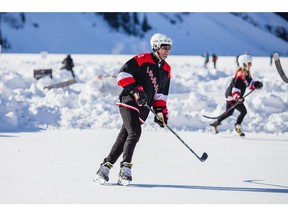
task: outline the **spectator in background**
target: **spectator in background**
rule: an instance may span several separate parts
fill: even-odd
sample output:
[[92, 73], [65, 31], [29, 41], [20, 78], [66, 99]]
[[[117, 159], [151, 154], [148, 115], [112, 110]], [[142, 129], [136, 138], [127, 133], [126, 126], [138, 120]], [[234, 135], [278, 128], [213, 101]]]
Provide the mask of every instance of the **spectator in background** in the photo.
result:
[[270, 54], [270, 66], [272, 66], [273, 62], [273, 54]]
[[209, 57], [210, 57], [208, 52], [205, 52], [202, 56], [205, 58], [204, 65], [205, 68], [207, 68], [207, 64], [209, 63]]
[[71, 73], [74, 79], [75, 77], [75, 75], [73, 69], [74, 66], [73, 59], [72, 59], [70, 54], [66, 55], [68, 56], [62, 61], [63, 66], [59, 69], [65, 69], [71, 72]]
[[238, 68], [239, 66], [239, 65], [238, 61], [239, 55], [237, 55], [236, 58], [236, 64]]
[[216, 69], [216, 65], [217, 61], [218, 58], [216, 54], [213, 54], [212, 56], [212, 60], [214, 67], [214, 69]]

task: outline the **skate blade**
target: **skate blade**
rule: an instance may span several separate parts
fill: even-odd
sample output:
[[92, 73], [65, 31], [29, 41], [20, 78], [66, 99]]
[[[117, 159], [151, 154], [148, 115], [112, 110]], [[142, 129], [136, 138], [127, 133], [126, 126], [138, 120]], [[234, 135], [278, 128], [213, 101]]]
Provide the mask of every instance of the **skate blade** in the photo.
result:
[[103, 185], [107, 183], [107, 181], [101, 177], [100, 176], [96, 176], [96, 178], [92, 180], [94, 181], [94, 182], [100, 185]]
[[129, 186], [131, 181], [130, 180], [120, 179], [119, 179], [117, 183], [119, 185], [125, 186]]
[[233, 137], [237, 137], [240, 138], [245, 139], [245, 135], [241, 135], [235, 131], [231, 134], [235, 136]]
[[212, 133], [213, 134], [218, 134], [218, 130], [217, 132], [216, 130], [213, 126], [209, 126], [208, 128], [208, 132]]

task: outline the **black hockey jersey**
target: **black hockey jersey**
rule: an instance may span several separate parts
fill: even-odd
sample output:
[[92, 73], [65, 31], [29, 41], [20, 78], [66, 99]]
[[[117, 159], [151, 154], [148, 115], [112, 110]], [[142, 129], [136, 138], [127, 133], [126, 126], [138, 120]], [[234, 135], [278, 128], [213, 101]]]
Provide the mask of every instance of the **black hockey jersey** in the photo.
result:
[[241, 68], [237, 69], [231, 82], [228, 88], [227, 89], [225, 94], [227, 101], [232, 101], [239, 97], [243, 97], [243, 96], [247, 87], [248, 88], [251, 90], [254, 90], [254, 85], [253, 85], [255, 81], [253, 80], [251, 76], [250, 71], [246, 71], [245, 69], [244, 69]]
[[136, 86], [142, 86], [147, 96], [147, 103], [149, 106], [166, 108], [169, 90], [171, 73], [171, 68], [167, 62], [163, 61], [159, 62], [158, 58], [152, 53], [144, 53], [135, 56], [123, 65], [119, 72], [117, 77], [117, 81], [119, 86], [123, 87], [123, 89], [119, 96], [119, 103], [116, 104], [136, 111], [140, 113], [140, 117], [142, 124], [146, 120], [149, 112], [146, 107], [139, 107], [135, 101], [130, 93]]

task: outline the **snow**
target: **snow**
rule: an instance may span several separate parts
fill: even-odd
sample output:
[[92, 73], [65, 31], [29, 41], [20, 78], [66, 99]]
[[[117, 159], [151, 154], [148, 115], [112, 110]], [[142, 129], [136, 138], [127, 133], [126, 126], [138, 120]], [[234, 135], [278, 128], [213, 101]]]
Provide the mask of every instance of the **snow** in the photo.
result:
[[[2, 54], [1, 58], [0, 89], [1, 93], [0, 126], [2, 131], [16, 131], [31, 130], [36, 131], [44, 129], [80, 129], [119, 128], [122, 123], [118, 113], [118, 108], [115, 104], [117, 100], [120, 89], [117, 85], [116, 78], [119, 69], [125, 61], [132, 57], [128, 55], [72, 55], [76, 65], [75, 70], [78, 83], [73, 85], [69, 88], [48, 90], [43, 88], [50, 84], [68, 80], [72, 78], [70, 71], [60, 70], [61, 62], [65, 55], [48, 54], [46, 58], [43, 54]], [[218, 70], [214, 69], [211, 62], [207, 70], [203, 66], [204, 58], [197, 56], [170, 56], [169, 61], [172, 68], [172, 80], [169, 99], [170, 125], [179, 130], [199, 131], [203, 132], [208, 122], [202, 115], [217, 116], [225, 110], [225, 102], [224, 93], [236, 68], [235, 57], [219, 57]], [[263, 132], [273, 134], [288, 133], [288, 115], [287, 111], [288, 105], [287, 85], [281, 79], [274, 66], [269, 66], [269, 58], [259, 57], [254, 57], [252, 75], [255, 80], [261, 80], [265, 86], [262, 90], [253, 92], [246, 99], [248, 114], [243, 124], [245, 131], [257, 133]], [[37, 80], [33, 78], [33, 69], [51, 68], [53, 72], [53, 79], [47, 77]], [[223, 122], [222, 130], [231, 130], [236, 118], [232, 117]], [[153, 118], [150, 118], [144, 127], [149, 130], [158, 128], [153, 124]], [[283, 66], [287, 65], [287, 58], [281, 58]]]
[[[120, 89], [117, 85], [115, 76], [122, 64], [133, 56], [129, 55], [71, 55], [75, 63], [75, 73], [79, 82], [67, 88], [47, 90], [42, 88], [49, 84], [71, 79], [71, 72], [59, 69], [65, 54], [50, 54], [45, 58], [39, 54], [1, 54], [0, 62], [0, 204], [93, 204], [105, 211], [107, 207], [99, 204], [195, 204], [181, 206], [181, 210], [203, 209], [196, 204], [288, 204], [287, 148], [288, 138], [288, 85], [283, 82], [278, 74], [274, 65], [270, 66], [268, 57], [254, 57], [252, 75], [255, 80], [261, 80], [264, 85], [263, 89], [254, 92], [246, 98], [247, 115], [242, 125], [247, 137], [243, 139], [233, 136], [232, 131], [237, 113], [223, 122], [217, 135], [207, 133], [206, 129], [211, 120], [205, 119], [202, 115], [217, 116], [223, 112], [225, 106], [224, 93], [236, 67], [234, 56], [220, 56], [216, 71], [210, 62], [207, 69], [203, 67], [204, 58], [200, 56], [170, 56], [167, 60], [172, 68], [172, 79], [170, 95], [168, 102], [170, 127], [200, 156], [206, 151], [209, 156], [206, 162], [201, 162], [169, 131], [154, 124], [152, 113], [143, 127], [142, 137], [136, 147], [133, 162], [133, 181], [131, 186], [127, 187], [116, 186], [120, 158], [111, 170], [110, 183], [104, 187], [92, 182], [100, 163], [108, 153], [117, 135], [122, 122], [116, 104]], [[33, 77], [33, 69], [53, 68], [53, 79], [46, 77], [36, 81]], [[180, 211], [175, 205], [159, 205], [172, 213]], [[265, 206], [266, 212], [277, 211], [284, 208], [287, 213], [286, 205], [270, 209]], [[280, 57], [285, 71], [288, 64], [288, 58]], [[142, 211], [148, 214], [149, 208]], [[116, 205], [119, 210], [124, 207]], [[132, 209], [140, 206], [132, 205]]]
[[[26, 21], [22, 28], [15, 29], [7, 22], [2, 22], [2, 33], [11, 45], [11, 49], [6, 49], [5, 52], [14, 53], [38, 53], [46, 49], [49, 53], [100, 54], [130, 54], [144, 52], [150, 48], [149, 42], [152, 35], [156, 32], [166, 33], [173, 39], [174, 43], [173, 49], [174, 55], [200, 55], [205, 51], [219, 55], [234, 56], [238, 55], [249, 49], [252, 55], [263, 56], [267, 56], [276, 51], [283, 55], [287, 56], [287, 42], [271, 33], [267, 31], [267, 26], [274, 27], [282, 27], [283, 31], [288, 29], [288, 24], [286, 20], [271, 12], [245, 13], [257, 26], [239, 17], [227, 12], [185, 13], [142, 13], [144, 12], [137, 13], [139, 17], [139, 22], [142, 23], [146, 15], [149, 25], [153, 28], [141, 38], [125, 34], [123, 29], [116, 31], [111, 29], [101, 16], [91, 12], [81, 13], [71, 12], [67, 13], [51, 12], [47, 13], [38, 11], [31, 13], [25, 13]], [[20, 17], [19, 13], [11, 13], [15, 17]], [[252, 6], [249, 1], [249, 8]], [[170, 20], [174, 21], [173, 25]]]

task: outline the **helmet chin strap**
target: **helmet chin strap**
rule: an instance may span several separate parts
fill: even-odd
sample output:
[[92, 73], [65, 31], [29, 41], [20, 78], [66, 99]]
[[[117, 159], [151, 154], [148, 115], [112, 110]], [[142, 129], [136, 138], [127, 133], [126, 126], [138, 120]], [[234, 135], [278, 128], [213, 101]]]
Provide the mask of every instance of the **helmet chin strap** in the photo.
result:
[[164, 59], [162, 59], [160, 55], [159, 50], [155, 51], [155, 53], [156, 53], [158, 58], [159, 58], [160, 61], [164, 61]]

